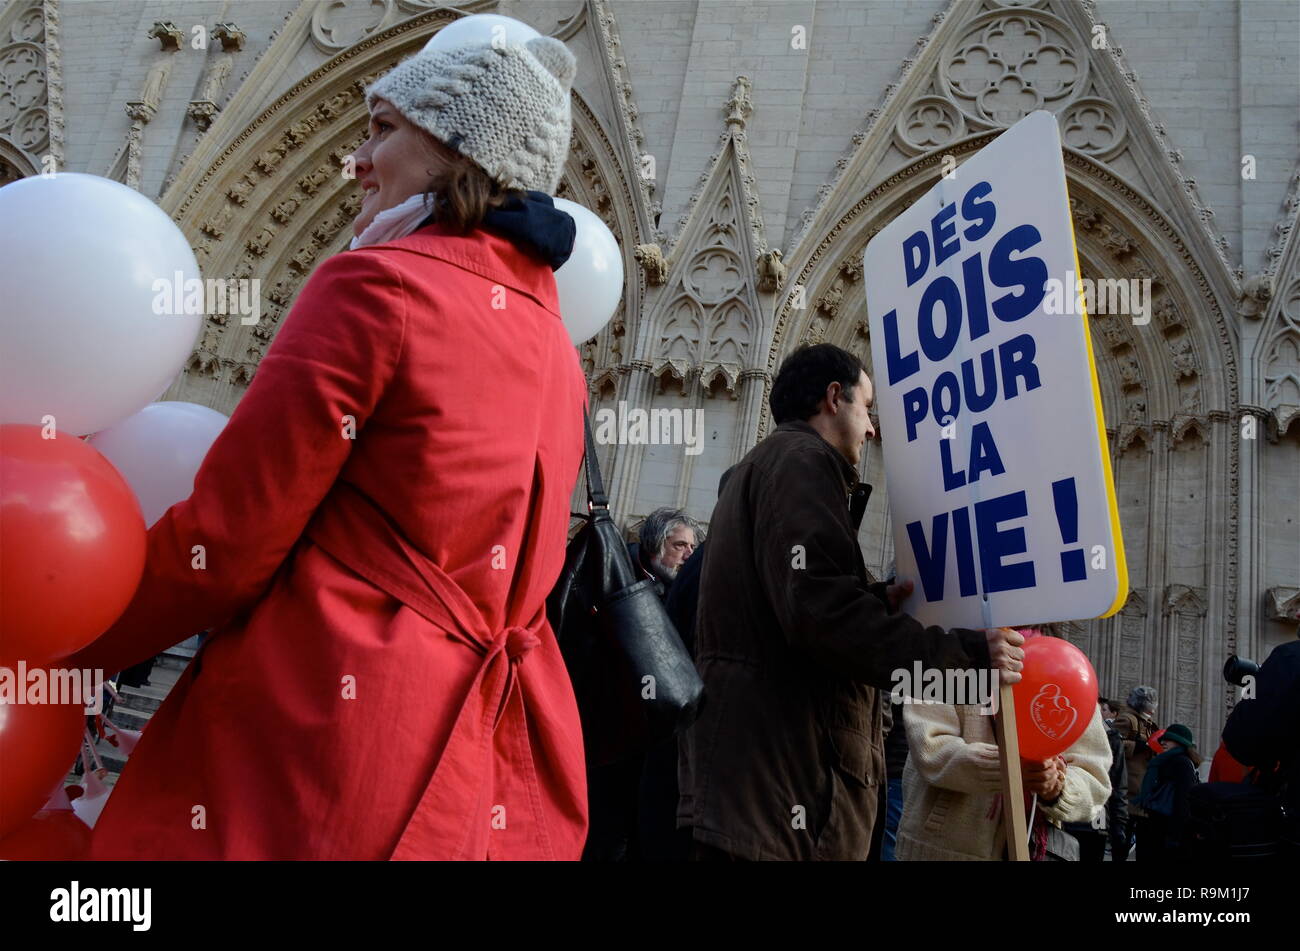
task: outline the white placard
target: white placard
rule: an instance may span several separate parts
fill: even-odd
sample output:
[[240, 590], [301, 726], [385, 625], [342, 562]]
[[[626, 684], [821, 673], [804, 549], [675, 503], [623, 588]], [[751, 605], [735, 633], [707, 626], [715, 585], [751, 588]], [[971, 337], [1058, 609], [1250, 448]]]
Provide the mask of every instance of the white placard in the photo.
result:
[[962, 627], [1009, 626], [1108, 616], [1119, 609], [1128, 595], [1127, 572], [1092, 349], [1076, 280], [1079, 273], [1056, 118], [1048, 111], [1033, 112], [959, 166], [868, 243], [864, 263], [876, 396], [895, 539], [897, 577], [914, 581], [914, 592], [902, 609], [926, 623]]

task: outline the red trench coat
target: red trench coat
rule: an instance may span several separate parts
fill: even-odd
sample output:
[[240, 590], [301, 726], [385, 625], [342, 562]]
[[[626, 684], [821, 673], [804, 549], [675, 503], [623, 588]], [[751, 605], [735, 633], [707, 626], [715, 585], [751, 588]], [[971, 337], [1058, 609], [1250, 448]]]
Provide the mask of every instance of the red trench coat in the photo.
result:
[[561, 322], [552, 270], [502, 237], [483, 230], [459, 238], [434, 225], [392, 242], [336, 254], [320, 264], [300, 294], [243, 399], [203, 463], [191, 498], [174, 506], [150, 531], [145, 575], [122, 619], [69, 665], [118, 671], [206, 628], [213, 633], [146, 729], [93, 834], [93, 858], [286, 859], [579, 859], [588, 826], [583, 748], [576, 703], [543, 603], [563, 564], [571, 493], [581, 465], [586, 387], [575, 350]]

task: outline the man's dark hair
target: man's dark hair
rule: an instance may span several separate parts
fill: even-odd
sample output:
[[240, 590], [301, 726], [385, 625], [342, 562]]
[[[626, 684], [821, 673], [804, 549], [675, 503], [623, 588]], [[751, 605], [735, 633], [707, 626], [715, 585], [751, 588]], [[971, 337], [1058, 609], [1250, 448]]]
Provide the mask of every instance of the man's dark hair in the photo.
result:
[[816, 414], [818, 405], [831, 382], [838, 382], [849, 399], [865, 368], [857, 356], [832, 344], [802, 345], [783, 361], [773, 384], [770, 396], [770, 406], [775, 424], [798, 420], [806, 421]]

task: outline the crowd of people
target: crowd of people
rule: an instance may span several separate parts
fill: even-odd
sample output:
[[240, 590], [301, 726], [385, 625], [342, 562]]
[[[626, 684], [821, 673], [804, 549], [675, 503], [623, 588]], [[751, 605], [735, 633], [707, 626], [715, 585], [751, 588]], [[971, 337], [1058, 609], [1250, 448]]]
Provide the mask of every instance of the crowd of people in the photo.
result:
[[[723, 476], [707, 542], [698, 523], [682, 510], [664, 507], [650, 514], [629, 553], [646, 577], [659, 581], [670, 614], [704, 678], [708, 700], [700, 719], [678, 739], [640, 756], [593, 772], [592, 825], [586, 857], [601, 860], [709, 860], [843, 858], [894, 860], [997, 860], [1008, 856], [1000, 763], [992, 715], [969, 703], [884, 703], [889, 671], [919, 660], [937, 667], [997, 667], [1013, 681], [1022, 657], [1016, 632], [927, 629], [896, 609], [903, 589], [868, 580], [848, 507], [861, 445], [870, 434], [871, 383], [857, 357], [829, 344], [801, 348], [783, 364], [772, 391], [775, 433]], [[1081, 737], [1065, 753], [1042, 762], [1021, 761], [1031, 859], [1165, 862], [1191, 854], [1190, 806], [1202, 759], [1190, 727], [1176, 722], [1160, 729], [1156, 688], [1139, 684], [1123, 703], [1102, 697]], [[1280, 747], [1241, 753], [1276, 774], [1288, 738], [1279, 736]], [[1222, 747], [1218, 779], [1248, 782], [1247, 770]], [[1236, 708], [1239, 722], [1252, 712], [1249, 699]]]
[[[647, 518], [629, 557], [656, 585], [705, 685], [699, 718], [643, 755], [589, 767], [575, 693], [544, 607], [565, 560], [565, 524], [582, 457], [586, 380], [560, 312], [554, 275], [574, 248], [574, 221], [552, 202], [569, 150], [574, 56], [554, 38], [420, 51], [366, 88], [371, 131], [353, 158], [364, 196], [351, 249], [322, 261], [305, 285], [232, 417], [207, 454], [190, 498], [171, 507], [150, 530], [144, 578], [118, 622], [68, 664], [122, 671], [200, 629], [211, 633], [143, 736], [94, 831], [93, 858], [316, 859], [654, 859], [671, 860], [1004, 858], [1008, 853], [991, 720], [960, 704], [890, 704], [897, 669], [997, 671], [1004, 684], [1020, 681], [1026, 637], [1016, 630], [927, 627], [900, 609], [912, 586], [871, 579], [858, 543], [858, 465], [872, 426], [873, 385], [857, 356], [827, 343], [799, 348], [783, 362], [769, 396], [775, 429], [722, 477], [707, 537], [685, 512], [661, 509]], [[1156, 737], [1154, 690], [1138, 686], [1122, 710], [1098, 711], [1063, 755], [1021, 763], [1034, 857], [1097, 856], [1159, 858], [1181, 847], [1198, 754], [1191, 730], [1173, 723]], [[1238, 704], [1224, 739], [1239, 762], [1283, 776], [1296, 763], [1294, 736], [1273, 736], [1280, 724], [1295, 724], [1296, 652], [1279, 649], [1260, 671], [1260, 698]], [[1097, 816], [1110, 819], [1099, 848]]]

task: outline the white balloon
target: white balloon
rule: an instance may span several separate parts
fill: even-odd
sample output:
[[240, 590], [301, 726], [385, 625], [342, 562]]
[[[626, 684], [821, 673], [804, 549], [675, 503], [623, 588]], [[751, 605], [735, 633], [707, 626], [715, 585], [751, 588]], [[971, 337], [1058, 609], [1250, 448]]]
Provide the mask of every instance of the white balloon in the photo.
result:
[[495, 42], [507, 45], [521, 44], [542, 34], [526, 23], [506, 16], [495, 14], [475, 14], [458, 19], [439, 31], [426, 43], [424, 50], [444, 51], [463, 45], [487, 45]]
[[555, 273], [562, 320], [576, 346], [594, 337], [612, 317], [624, 288], [624, 274], [622, 253], [612, 233], [599, 217], [584, 206], [563, 198], [553, 198], [554, 206], [575, 218], [576, 232], [573, 253]]
[[[96, 432], [134, 413], [167, 388], [192, 352], [203, 321], [203, 313], [174, 313], [177, 296], [184, 303], [185, 282], [201, 277], [196, 259], [183, 233], [157, 205], [135, 190], [105, 178], [76, 172], [21, 178], [0, 190], [0, 422], [39, 424], [48, 413], [60, 432], [78, 435]], [[179, 275], [181, 294], [160, 294], [154, 281], [177, 285]], [[153, 307], [165, 296], [168, 313], [156, 314]]]
[[228, 421], [226, 416], [207, 407], [187, 402], [163, 402], [151, 404], [119, 423], [90, 437], [88, 443], [106, 457], [117, 469], [136, 494], [147, 526], [152, 526], [172, 505], [189, 497], [193, 490], [195, 476], [209, 449]]

